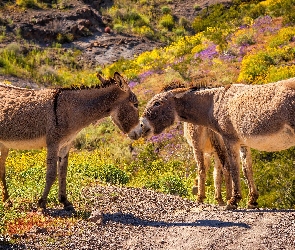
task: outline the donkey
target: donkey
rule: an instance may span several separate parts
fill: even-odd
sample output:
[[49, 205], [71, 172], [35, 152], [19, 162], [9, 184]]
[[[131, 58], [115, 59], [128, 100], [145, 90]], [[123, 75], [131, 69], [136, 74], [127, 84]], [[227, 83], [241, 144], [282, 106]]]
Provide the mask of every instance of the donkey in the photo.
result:
[[34, 90], [15, 87], [0, 84], [0, 148], [1, 152], [0, 165], [0, 176], [3, 187], [3, 201], [7, 202], [9, 197], [5, 177], [5, 160], [8, 155], [9, 149], [35, 149], [47, 147], [47, 161], [46, 182], [44, 192], [38, 202], [38, 207], [46, 209], [47, 197], [52, 185], [54, 182], [58, 172], [58, 180], [59, 188], [58, 199], [63, 205], [65, 210], [74, 210], [72, 203], [67, 199], [66, 188], [66, 178], [69, 152], [72, 142], [80, 130], [94, 122], [105, 117], [110, 116], [115, 124], [126, 134], [139, 123], [138, 105], [138, 101], [136, 96], [129, 87], [126, 81], [120, 74], [116, 72], [113, 78], [105, 79], [99, 74], [97, 75], [102, 84], [91, 87], [73, 88], [61, 88]]
[[[226, 191], [226, 200], [231, 199], [232, 187], [232, 181], [228, 169], [228, 163], [225, 146], [222, 138], [219, 134], [206, 127], [184, 122], [184, 135], [193, 150], [195, 160], [197, 164], [198, 177], [195, 181], [195, 185], [193, 188], [193, 194], [197, 196], [197, 203], [203, 203], [205, 196], [205, 186], [206, 174], [209, 168], [211, 155], [214, 157], [214, 174], [215, 199], [221, 207], [227, 204], [223, 201], [221, 191], [222, 177], [224, 176]], [[246, 179], [249, 189], [249, 195], [253, 194], [258, 197], [258, 193], [253, 179], [252, 160], [250, 150], [248, 147], [241, 147], [240, 152], [243, 173]], [[256, 208], [258, 204], [254, 201], [249, 200], [247, 208]]]
[[232, 187], [231, 180], [229, 173], [224, 165], [225, 163], [224, 154], [220, 151], [223, 149], [219, 147], [222, 145], [218, 139], [221, 139], [219, 135], [215, 133], [211, 130], [205, 127], [196, 125], [190, 123], [184, 122], [184, 136], [187, 140], [188, 144], [192, 147], [193, 152], [197, 167], [198, 176], [193, 187], [192, 191], [194, 195], [197, 195], [197, 202], [202, 204], [205, 198], [205, 188], [206, 174], [208, 171], [211, 164], [211, 156], [215, 157], [214, 158], [214, 170], [213, 174], [214, 178], [215, 199], [220, 206], [226, 205], [222, 198], [221, 190], [222, 178], [224, 174], [226, 190], [226, 199], [229, 200], [231, 196], [232, 191]]
[[[241, 193], [240, 172], [239, 168], [240, 160], [239, 150], [241, 146], [245, 146], [263, 151], [278, 151], [283, 150], [295, 145], [295, 78], [289, 79], [263, 85], [250, 85], [234, 84], [229, 87], [221, 87], [208, 89], [192, 88], [180, 88], [171, 90], [155, 95], [148, 103], [142, 116], [141, 121], [132, 133], [134, 139], [140, 135], [147, 137], [153, 134], [159, 134], [166, 128], [170, 126], [177, 120], [188, 122], [198, 125], [205, 126], [220, 134], [223, 138], [229, 163], [230, 173], [233, 180], [233, 193], [231, 198], [227, 203], [227, 209], [236, 209], [241, 198]], [[257, 199], [255, 194], [251, 194], [250, 201], [255, 203]]]

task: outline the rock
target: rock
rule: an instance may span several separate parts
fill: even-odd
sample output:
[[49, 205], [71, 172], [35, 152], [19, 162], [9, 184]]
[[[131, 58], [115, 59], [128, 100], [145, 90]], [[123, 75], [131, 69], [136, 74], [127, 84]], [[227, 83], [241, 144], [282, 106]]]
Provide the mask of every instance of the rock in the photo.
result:
[[88, 221], [93, 222], [97, 224], [102, 224], [103, 222], [103, 216], [102, 212], [98, 210], [94, 210], [94, 212], [93, 210], [89, 218], [88, 217]]

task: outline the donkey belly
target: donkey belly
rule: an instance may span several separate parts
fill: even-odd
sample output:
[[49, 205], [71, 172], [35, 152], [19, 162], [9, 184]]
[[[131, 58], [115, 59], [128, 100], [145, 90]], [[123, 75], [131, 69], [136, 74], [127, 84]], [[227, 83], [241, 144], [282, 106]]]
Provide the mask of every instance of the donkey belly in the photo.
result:
[[271, 152], [272, 151], [278, 151], [287, 149], [293, 146], [295, 146], [295, 134], [294, 129], [287, 125], [284, 125], [282, 129], [272, 134], [258, 135], [246, 137], [244, 140], [245, 145], [258, 150]]
[[0, 143], [4, 145], [5, 147], [13, 149], [27, 150], [32, 149], [39, 149], [45, 147], [46, 147], [46, 138], [45, 136], [43, 137], [26, 140], [22, 140], [6, 141], [0, 140]]

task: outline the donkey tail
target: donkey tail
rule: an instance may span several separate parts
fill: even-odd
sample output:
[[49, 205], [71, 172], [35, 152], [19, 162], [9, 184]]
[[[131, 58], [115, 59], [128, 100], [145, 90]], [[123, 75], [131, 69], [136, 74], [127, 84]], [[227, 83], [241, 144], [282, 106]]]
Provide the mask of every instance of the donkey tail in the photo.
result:
[[208, 133], [210, 140], [211, 143], [218, 156], [221, 163], [223, 167], [225, 167], [227, 160], [227, 154], [226, 150], [222, 137], [218, 134], [210, 129], [208, 129]]

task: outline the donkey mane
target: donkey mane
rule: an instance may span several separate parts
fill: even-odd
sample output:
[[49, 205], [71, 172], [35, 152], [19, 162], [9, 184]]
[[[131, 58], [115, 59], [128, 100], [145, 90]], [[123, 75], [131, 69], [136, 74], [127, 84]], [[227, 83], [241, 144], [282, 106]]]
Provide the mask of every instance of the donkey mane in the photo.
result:
[[[76, 90], [93, 89], [107, 88], [108, 87], [116, 84], [115, 78], [108, 78], [110, 79], [105, 79], [103, 82], [97, 83], [94, 85], [89, 86], [83, 85], [72, 85], [68, 87], [53, 87], [50, 89], [56, 90], [57, 93], [60, 93], [61, 91], [68, 90]], [[32, 91], [30, 90], [35, 90], [37, 89], [19, 87], [13, 85], [0, 82], [0, 86], [3, 87], [8, 88], [12, 88], [21, 90], [25, 90]]]
[[174, 89], [181, 88], [187, 88], [186, 84], [184, 82], [178, 81], [173, 81], [169, 83], [163, 87], [160, 91], [161, 92], [166, 92]]
[[197, 91], [214, 88], [219, 87], [225, 87], [226, 89], [227, 90], [232, 85], [222, 86], [224, 85], [215, 86], [209, 85], [205, 83], [187, 83], [179, 81], [173, 81], [163, 87], [160, 92], [165, 92], [176, 89], [185, 89], [191, 91]]
[[94, 85], [89, 86], [83, 85], [77, 86], [79, 85], [72, 85], [68, 87], [57, 87], [56, 89], [60, 90], [58, 91], [69, 90], [78, 90], [91, 89], [95, 89], [106, 88], [108, 87], [116, 84], [116, 82], [114, 78], [108, 78], [110, 79], [106, 79], [104, 82], [98, 83]]

